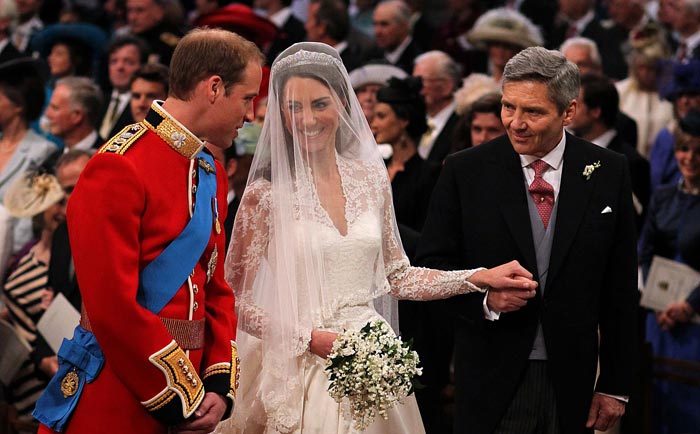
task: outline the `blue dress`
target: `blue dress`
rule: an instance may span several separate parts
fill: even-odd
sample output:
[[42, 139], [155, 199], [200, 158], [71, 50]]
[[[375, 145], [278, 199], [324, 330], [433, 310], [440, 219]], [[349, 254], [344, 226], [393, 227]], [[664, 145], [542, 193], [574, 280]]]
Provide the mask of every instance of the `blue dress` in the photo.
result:
[[[654, 255], [666, 257], [686, 264], [700, 271], [700, 195], [694, 195], [682, 192], [678, 185], [666, 185], [657, 189], [651, 199], [648, 216], [640, 239], [639, 258], [645, 277]], [[700, 388], [658, 380], [653, 385], [653, 432], [659, 434], [700, 434]], [[655, 356], [660, 356], [700, 362], [700, 325], [692, 323], [677, 326], [670, 331], [664, 331], [657, 324], [653, 311], [647, 315], [646, 328], [646, 335]], [[700, 308], [700, 288], [696, 288], [687, 299], [697, 313]]]

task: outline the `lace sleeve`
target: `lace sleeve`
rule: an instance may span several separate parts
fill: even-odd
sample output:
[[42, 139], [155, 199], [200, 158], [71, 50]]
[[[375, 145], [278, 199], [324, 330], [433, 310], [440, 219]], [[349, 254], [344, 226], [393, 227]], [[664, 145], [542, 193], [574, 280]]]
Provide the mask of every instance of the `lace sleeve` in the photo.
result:
[[384, 198], [382, 230], [383, 246], [383, 256], [387, 278], [390, 286], [390, 294], [398, 299], [415, 300], [431, 300], [447, 298], [457, 295], [472, 292], [485, 292], [487, 288], [477, 287], [467, 280], [475, 273], [483, 268], [471, 270], [451, 271], [445, 271], [411, 266], [400, 243], [390, 194], [390, 187], [387, 180], [384, 186]]
[[[271, 327], [280, 327], [276, 325], [271, 324], [269, 316], [255, 301], [254, 291], [267, 286], [260, 276], [264, 276], [263, 267], [267, 267], [266, 258], [271, 232], [270, 216], [271, 204], [271, 194], [268, 181], [257, 181], [247, 187], [237, 213], [228, 255], [226, 259], [226, 279], [236, 295], [239, 328], [249, 334], [259, 339], [264, 339], [263, 333]], [[311, 328], [296, 325], [294, 334], [295, 338], [294, 346], [297, 356], [307, 350], [311, 337]]]
[[270, 193], [269, 184], [262, 182], [256, 182], [248, 186], [237, 211], [234, 228], [226, 261], [226, 280], [235, 293], [238, 312], [239, 327], [246, 332], [260, 339], [267, 320], [264, 313], [253, 301], [253, 285], [259, 269], [265, 257], [270, 235]]

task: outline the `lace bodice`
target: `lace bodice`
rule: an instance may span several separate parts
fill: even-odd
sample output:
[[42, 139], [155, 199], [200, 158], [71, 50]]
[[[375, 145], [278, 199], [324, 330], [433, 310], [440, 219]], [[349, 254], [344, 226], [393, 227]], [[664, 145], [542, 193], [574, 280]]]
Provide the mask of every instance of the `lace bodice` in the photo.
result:
[[[477, 270], [455, 271], [440, 271], [410, 266], [397, 237], [391, 203], [390, 188], [387, 177], [374, 168], [338, 156], [338, 164], [345, 201], [345, 215], [347, 222], [347, 234], [342, 235], [319, 202], [314, 189], [301, 193], [300, 197], [308, 196], [317, 204], [311, 218], [303, 219], [307, 214], [295, 206], [295, 220], [296, 236], [299, 241], [312, 236], [322, 265], [321, 286], [325, 293], [323, 299], [314, 304], [320, 308], [309, 316], [312, 324], [300, 327], [300, 347], [305, 347], [311, 328], [324, 328], [344, 321], [338, 315], [353, 314], [350, 307], [371, 305], [373, 299], [387, 293], [398, 299], [421, 300], [439, 299], [480, 289], [466, 281]], [[227, 279], [236, 293], [240, 319], [245, 326], [245, 331], [258, 337], [268, 318], [256, 303], [252, 288], [254, 280], [251, 276], [268, 267], [268, 247], [271, 237], [275, 237], [271, 214], [272, 194], [270, 182], [259, 180], [248, 186], [237, 215], [231, 253], [227, 259]], [[303, 280], [307, 278], [302, 270], [296, 273], [302, 287], [314, 286]]]

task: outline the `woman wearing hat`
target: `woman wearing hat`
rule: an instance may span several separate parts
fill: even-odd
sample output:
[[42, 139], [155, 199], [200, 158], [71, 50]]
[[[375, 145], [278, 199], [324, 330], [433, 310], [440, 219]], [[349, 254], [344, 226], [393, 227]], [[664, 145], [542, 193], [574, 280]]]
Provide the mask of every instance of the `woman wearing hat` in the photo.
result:
[[[639, 259], [645, 278], [655, 255], [681, 262], [700, 272], [700, 111], [692, 110], [679, 122], [680, 129], [675, 133], [674, 155], [681, 177], [678, 183], [659, 187], [651, 198], [647, 219], [640, 238]], [[692, 316], [700, 313], [700, 287], [696, 287], [685, 300], [681, 300], [668, 306], [664, 311], [652, 312], [647, 316], [646, 335], [655, 356], [700, 362], [700, 325], [689, 322]], [[653, 426], [652, 433], [698, 433], [700, 428], [700, 388], [658, 380], [653, 385], [652, 406]]]
[[[53, 233], [57, 226], [65, 220], [65, 208], [64, 193], [56, 178], [52, 175], [32, 173], [19, 177], [8, 190], [3, 203], [11, 215], [20, 218], [30, 218], [32, 223], [33, 238], [21, 251], [18, 258], [8, 271], [8, 276], [3, 287], [2, 298], [7, 307], [10, 319], [17, 333], [33, 346], [37, 337], [36, 325], [51, 299], [51, 292], [48, 287], [48, 271]], [[8, 401], [15, 409], [14, 426], [18, 432], [35, 432], [38, 426], [31, 415], [35, 403], [49, 380], [50, 364], [57, 363], [56, 356], [43, 360], [37, 365], [30, 359], [26, 360], [8, 388]]]
[[616, 84], [620, 99], [620, 110], [630, 116], [636, 121], [638, 128], [638, 141], [636, 145], [639, 153], [648, 158], [653, 142], [658, 134], [673, 118], [673, 107], [671, 103], [662, 99], [659, 94], [657, 83], [657, 64], [671, 55], [663, 32], [657, 24], [651, 23], [631, 33], [629, 38], [633, 49], [628, 58], [630, 76]]
[[533, 46], [543, 46], [543, 38], [540, 31], [528, 18], [516, 11], [506, 8], [497, 8], [484, 13], [475, 23], [472, 29], [466, 35], [468, 41], [477, 48], [487, 51], [488, 55], [488, 65], [489, 73], [497, 83], [500, 83], [505, 65], [514, 56], [523, 49]]
[[700, 61], [690, 61], [685, 63], [669, 62], [661, 65], [660, 93], [673, 104], [673, 119], [657, 135], [649, 155], [652, 190], [662, 185], [669, 184], [675, 184], [680, 178], [680, 173], [675, 159], [674, 150], [675, 135], [678, 129], [678, 122], [692, 109], [700, 110]]
[[[31, 130], [28, 125], [39, 117], [44, 101], [44, 90], [43, 83], [39, 75], [38, 62], [31, 59], [21, 59], [0, 64], [0, 200], [2, 200], [7, 190], [12, 183], [26, 172], [41, 165], [56, 149], [55, 145]], [[31, 225], [28, 219], [23, 219], [13, 224], [4, 225], [6, 229], [0, 233], [0, 249], [15, 252], [31, 238]], [[9, 248], [12, 241], [10, 233], [14, 233], [14, 244]]]

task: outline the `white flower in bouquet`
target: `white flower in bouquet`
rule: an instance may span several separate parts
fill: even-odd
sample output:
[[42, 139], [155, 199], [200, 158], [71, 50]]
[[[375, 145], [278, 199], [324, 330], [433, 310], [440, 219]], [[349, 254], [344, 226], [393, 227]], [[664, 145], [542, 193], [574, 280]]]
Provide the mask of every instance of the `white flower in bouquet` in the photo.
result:
[[422, 369], [418, 367], [419, 359], [418, 354], [410, 348], [410, 343], [403, 342], [400, 338], [395, 336], [387, 324], [381, 320], [368, 324], [359, 330], [348, 330], [339, 335], [335, 341], [331, 352], [327, 360], [325, 369], [330, 381], [329, 393], [339, 403], [347, 398], [350, 406], [350, 414], [356, 429], [364, 430], [373, 422], [377, 414], [387, 419], [387, 411], [413, 392], [416, 382], [415, 377], [422, 374]]

